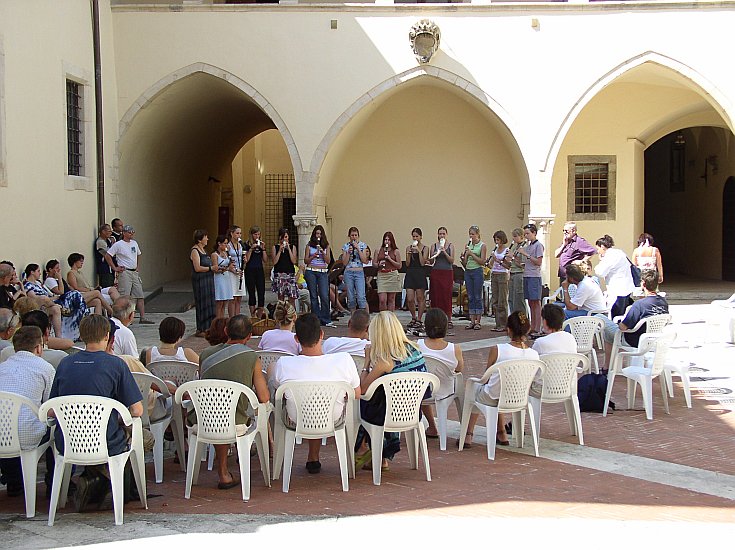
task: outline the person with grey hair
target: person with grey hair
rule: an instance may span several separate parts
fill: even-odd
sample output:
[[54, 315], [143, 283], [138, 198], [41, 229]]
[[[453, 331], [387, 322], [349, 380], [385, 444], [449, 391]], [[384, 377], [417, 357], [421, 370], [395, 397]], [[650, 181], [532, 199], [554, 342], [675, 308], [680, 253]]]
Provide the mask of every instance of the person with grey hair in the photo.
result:
[[563, 239], [561, 244], [555, 251], [555, 257], [559, 259], [558, 275], [561, 283], [566, 277], [566, 269], [572, 262], [588, 258], [597, 253], [596, 248], [589, 243], [583, 238], [577, 234], [577, 226], [575, 222], [571, 221], [567, 221], [564, 225], [563, 230]]
[[19, 322], [18, 316], [11, 310], [7, 308], [0, 308], [0, 350], [1, 350], [12, 345], [11, 338], [17, 327]]
[[135, 304], [129, 299], [125, 297], [119, 297], [113, 304], [112, 309], [113, 315], [110, 320], [118, 327], [116, 329], [113, 350], [114, 355], [130, 355], [134, 357], [138, 357], [138, 351], [136, 338], [132, 330], [127, 327], [133, 322], [135, 310]]

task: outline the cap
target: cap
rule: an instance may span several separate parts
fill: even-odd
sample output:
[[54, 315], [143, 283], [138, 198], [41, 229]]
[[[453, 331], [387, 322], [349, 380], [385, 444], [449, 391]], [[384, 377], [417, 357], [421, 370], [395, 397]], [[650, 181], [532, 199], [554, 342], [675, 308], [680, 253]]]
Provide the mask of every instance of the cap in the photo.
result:
[[134, 233], [135, 231], [132, 225], [124, 225], [122, 231], [125, 232], [129, 232]]

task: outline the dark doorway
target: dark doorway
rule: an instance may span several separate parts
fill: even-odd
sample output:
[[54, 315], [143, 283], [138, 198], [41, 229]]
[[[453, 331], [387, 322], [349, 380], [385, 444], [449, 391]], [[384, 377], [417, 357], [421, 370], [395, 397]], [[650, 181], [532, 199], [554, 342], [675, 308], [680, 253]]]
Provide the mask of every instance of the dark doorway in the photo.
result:
[[287, 227], [289, 230], [289, 242], [297, 247], [297, 254], [300, 253], [298, 237], [298, 232], [295, 227], [293, 217], [296, 213], [296, 197], [284, 197], [282, 200], [282, 210], [283, 214], [282, 221], [282, 227]]
[[725, 182], [723, 193], [722, 239], [722, 280], [735, 281], [735, 243], [732, 238], [732, 231], [735, 226], [735, 177], [731, 176]]
[[218, 235], [227, 235], [228, 230], [230, 225], [230, 207], [218, 207]]

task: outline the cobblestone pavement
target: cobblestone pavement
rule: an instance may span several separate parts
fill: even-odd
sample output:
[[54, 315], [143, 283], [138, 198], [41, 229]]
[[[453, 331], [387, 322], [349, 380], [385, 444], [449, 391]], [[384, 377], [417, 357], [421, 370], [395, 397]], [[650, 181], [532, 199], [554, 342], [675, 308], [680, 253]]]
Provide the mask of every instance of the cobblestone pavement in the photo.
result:
[[[83, 515], [60, 509], [55, 527], [46, 527], [48, 503], [39, 484], [38, 517], [29, 521], [22, 516], [23, 497], [10, 499], [0, 490], [1, 547], [40, 548], [79, 545], [147, 543], [157, 537], [185, 547], [209, 543], [215, 536], [226, 542], [272, 542], [275, 535], [285, 540], [313, 541], [322, 545], [332, 537], [344, 537], [345, 544], [372, 543], [372, 537], [415, 536], [417, 543], [434, 547], [482, 537], [520, 536], [537, 532], [543, 545], [567, 539], [574, 546], [617, 548], [631, 541], [650, 540], [676, 548], [706, 540], [708, 545], [722, 543], [730, 547], [735, 533], [735, 397], [735, 345], [723, 344], [714, 327], [705, 323], [710, 306], [676, 305], [671, 307], [679, 337], [669, 360], [692, 362], [693, 409], [686, 408], [680, 383], [676, 382], [669, 416], [664, 413], [657, 381], [654, 385], [654, 420], [647, 422], [639, 396], [635, 409], [626, 411], [625, 382], [617, 380], [612, 397], [619, 409], [605, 419], [600, 414], [582, 413], [586, 447], [580, 447], [570, 433], [562, 407], [544, 406], [541, 431], [540, 458], [533, 457], [529, 436], [524, 449], [498, 448], [494, 463], [487, 460], [481, 429], [477, 429], [473, 447], [460, 453], [454, 444], [458, 431], [457, 412], [451, 410], [448, 451], [440, 452], [437, 439], [429, 441], [432, 482], [426, 482], [424, 467], [410, 471], [405, 451], [398, 454], [379, 487], [374, 486], [369, 472], [359, 472], [348, 493], [341, 492], [335, 446], [331, 441], [322, 449], [322, 474], [309, 476], [304, 469], [305, 445], [297, 446], [290, 492], [283, 495], [280, 480], [267, 489], [262, 481], [257, 458], [251, 459], [252, 491], [250, 502], [241, 501], [238, 490], [217, 491], [215, 475], [204, 468], [189, 500], [183, 498], [185, 475], [170, 457], [166, 460], [164, 484], [152, 484], [152, 464], [148, 465], [149, 510], [134, 502], [125, 506], [125, 526], [115, 528], [111, 511]], [[459, 320], [450, 339], [463, 345], [469, 375], [482, 374], [490, 345], [507, 339], [493, 337], [491, 320], [483, 318], [486, 329], [466, 332]], [[156, 326], [133, 326], [140, 347], [157, 343]], [[207, 346], [205, 340], [189, 337], [184, 343], [198, 351]], [[335, 329], [326, 329], [326, 336], [346, 333], [345, 319]], [[193, 333], [193, 311], [179, 315]], [[164, 314], [149, 316], [158, 322]], [[238, 469], [234, 457], [229, 468]], [[407, 322], [407, 313], [398, 313]]]

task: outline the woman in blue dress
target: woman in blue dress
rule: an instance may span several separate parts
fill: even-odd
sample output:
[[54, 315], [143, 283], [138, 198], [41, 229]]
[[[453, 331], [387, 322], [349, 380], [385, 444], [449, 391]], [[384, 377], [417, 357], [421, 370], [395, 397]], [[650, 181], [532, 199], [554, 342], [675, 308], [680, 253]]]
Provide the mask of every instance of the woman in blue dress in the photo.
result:
[[[427, 372], [423, 356], [417, 345], [406, 337], [405, 331], [395, 314], [389, 311], [382, 311], [373, 317], [368, 330], [370, 343], [365, 349], [365, 363], [361, 373], [361, 389], [364, 394], [375, 379], [387, 374], [410, 372]], [[381, 386], [369, 401], [360, 401], [361, 418], [372, 424], [383, 425], [385, 420], [386, 406], [385, 394]], [[388, 469], [387, 461], [392, 459], [400, 449], [399, 433], [385, 433], [382, 456], [382, 467], [384, 471]], [[368, 448], [369, 438], [364, 428], [360, 427], [356, 443], [356, 449], [358, 456], [356, 463], [364, 468], [369, 468], [371, 453]]]
[[231, 282], [228, 278], [228, 274], [234, 267], [228, 252], [228, 238], [224, 235], [219, 235], [216, 240], [215, 249], [211, 256], [212, 264], [214, 267], [214, 278], [216, 309], [215, 318], [223, 318], [226, 305], [233, 299], [233, 290]]

